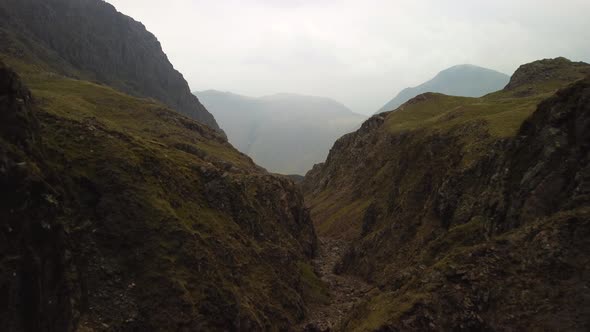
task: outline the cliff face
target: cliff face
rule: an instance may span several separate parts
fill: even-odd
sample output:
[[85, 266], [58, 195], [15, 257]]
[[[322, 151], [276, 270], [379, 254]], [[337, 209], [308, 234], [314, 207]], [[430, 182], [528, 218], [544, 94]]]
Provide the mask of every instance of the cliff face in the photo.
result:
[[[213, 117], [190, 91], [188, 84], [180, 73], [176, 71], [168, 60], [155, 36], [148, 32], [142, 24], [118, 12], [112, 5], [100, 0], [1, 0], [0, 5], [0, 26], [3, 30], [1, 39], [12, 39], [12, 45], [29, 46], [34, 41], [35, 55], [45, 62], [52, 64], [52, 70], [84, 79], [104, 83], [131, 95], [154, 98], [181, 113], [209, 126], [214, 129], [220, 130]], [[5, 53], [8, 42], [2, 41]], [[8, 51], [18, 52], [18, 47]]]
[[527, 328], [574, 330], [587, 328], [587, 284], [590, 279], [587, 266], [589, 220], [588, 170], [590, 79], [586, 78], [554, 94], [554, 89], [587, 75], [590, 66], [558, 59], [540, 61], [524, 67], [548, 68], [541, 81], [534, 75], [516, 72], [514, 80], [526, 80], [526, 88], [513, 82], [503, 91], [481, 98], [460, 98], [434, 94], [422, 95], [402, 106], [398, 112], [374, 116], [356, 132], [343, 137], [334, 146], [325, 164], [318, 165], [306, 175], [303, 186], [320, 234], [324, 236], [344, 236], [353, 243], [337, 267], [338, 272], [358, 275], [379, 287], [367, 302], [355, 309], [342, 328], [346, 330], [497, 330]]
[[60, 209], [54, 204], [57, 191], [46, 182], [53, 176], [50, 172], [43, 171], [43, 151], [41, 147], [39, 123], [35, 117], [33, 101], [29, 91], [21, 83], [16, 74], [0, 63], [0, 187], [0, 218], [1, 222], [0, 239], [0, 251], [2, 259], [0, 263], [0, 283], [2, 291], [0, 322], [0, 328], [5, 331], [16, 331], [67, 330], [72, 329], [70, 303], [67, 293], [67, 270], [64, 257], [66, 243], [63, 228], [55, 221]]
[[2, 309], [0, 329], [6, 331], [74, 330], [244, 330], [285, 329], [301, 320], [306, 312], [306, 304], [314, 299], [311, 285], [316, 284], [315, 275], [309, 272], [309, 263], [316, 246], [315, 234], [301, 194], [290, 180], [270, 175], [232, 147], [220, 134], [153, 101], [135, 98], [107, 87], [38, 70], [38, 66], [4, 54], [4, 58], [20, 69], [23, 78], [32, 91], [32, 96], [14, 72], [2, 66], [0, 70], [0, 196], [0, 240]]

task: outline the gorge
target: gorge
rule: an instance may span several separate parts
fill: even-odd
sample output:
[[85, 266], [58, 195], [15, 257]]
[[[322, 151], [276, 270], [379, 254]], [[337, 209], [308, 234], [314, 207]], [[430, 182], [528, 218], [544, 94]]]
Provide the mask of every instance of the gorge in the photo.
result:
[[303, 178], [270, 173], [229, 143], [225, 132], [166, 57], [156, 37], [141, 24], [102, 0], [0, 0], [0, 331], [511, 331], [524, 330], [579, 331], [590, 329], [590, 81], [590, 64], [558, 58], [540, 60], [521, 65], [502, 89], [476, 98], [425, 92], [388, 111], [371, 116], [358, 129], [337, 139], [324, 162], [316, 164]]

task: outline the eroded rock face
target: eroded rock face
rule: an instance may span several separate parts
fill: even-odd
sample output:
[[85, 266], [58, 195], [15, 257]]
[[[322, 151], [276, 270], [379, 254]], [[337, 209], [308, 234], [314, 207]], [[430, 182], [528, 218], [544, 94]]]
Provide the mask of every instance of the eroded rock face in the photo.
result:
[[[85, 98], [98, 107], [91, 116], [64, 112], [64, 106], [51, 109], [52, 88], [43, 91], [45, 98], [37, 103], [12, 71], [0, 66], [0, 285], [1, 299], [0, 328], [4, 331], [135, 330], [253, 330], [286, 329], [302, 320], [307, 310], [302, 264], [307, 264], [316, 250], [316, 237], [302, 195], [291, 180], [271, 175], [231, 147], [219, 134], [160, 105], [133, 99], [136, 109], [110, 112], [130, 98], [99, 86], [71, 98]], [[52, 82], [54, 88], [73, 83], [63, 78]], [[148, 126], [139, 130], [129, 116]], [[110, 98], [91, 99], [105, 92]], [[132, 124], [125, 130], [121, 130], [120, 123]]]
[[[190, 91], [187, 83], [181, 74], [173, 68], [155, 36], [148, 32], [142, 24], [118, 12], [112, 5], [100, 0], [2, 0], [0, 6], [1, 28], [11, 32], [23, 45], [30, 45], [32, 40], [45, 48], [34, 52], [41, 57], [51, 57], [53, 52], [58, 55], [51, 60], [59, 63], [53, 69], [62, 72], [64, 68], [63, 59], [77, 71], [67, 73], [89, 80], [93, 80], [106, 84], [129, 94], [157, 99], [173, 109], [218, 131], [219, 127], [213, 117]], [[18, 52], [14, 47], [10, 52]]]
[[[360, 276], [378, 286], [381, 292], [356, 309], [344, 323], [342, 330], [359, 329], [393, 331], [416, 330], [505, 330], [525, 328], [578, 330], [587, 328], [586, 316], [590, 309], [585, 299], [588, 295], [585, 285], [590, 279], [587, 266], [590, 243], [585, 235], [589, 232], [588, 160], [590, 121], [590, 78], [586, 78], [564, 89], [542, 102], [513, 137], [493, 137], [484, 121], [467, 121], [446, 131], [424, 128], [390, 132], [387, 122], [371, 119], [357, 132], [344, 136], [334, 146], [326, 162], [315, 167], [306, 176], [303, 187], [319, 229], [329, 236], [346, 235], [352, 244], [336, 268], [337, 272]], [[576, 70], [574, 65], [559, 75], [558, 81]], [[342, 211], [330, 197], [351, 207]], [[333, 214], [344, 221], [329, 219], [328, 227], [321, 223]]]
[[67, 277], [69, 269], [66, 257], [67, 248], [63, 229], [57, 220], [61, 206], [55, 203], [60, 191], [47, 183], [53, 175], [44, 170], [38, 123], [33, 111], [35, 107], [29, 90], [23, 86], [17, 75], [0, 62], [0, 189], [0, 278], [1, 300], [0, 329], [4, 331], [42, 331], [57, 330], [66, 331], [72, 328], [72, 316]]
[[588, 131], [590, 127], [590, 102], [589, 78], [559, 92], [539, 105], [538, 109], [529, 119], [524, 122], [516, 138], [501, 143], [497, 149], [471, 170], [447, 180], [438, 192], [438, 212], [449, 223], [453, 221], [465, 222], [477, 216], [486, 217], [489, 221], [490, 232], [494, 233], [507, 231], [537, 218], [551, 215], [559, 211], [574, 209], [588, 204], [588, 175], [590, 171], [587, 154], [590, 142]]

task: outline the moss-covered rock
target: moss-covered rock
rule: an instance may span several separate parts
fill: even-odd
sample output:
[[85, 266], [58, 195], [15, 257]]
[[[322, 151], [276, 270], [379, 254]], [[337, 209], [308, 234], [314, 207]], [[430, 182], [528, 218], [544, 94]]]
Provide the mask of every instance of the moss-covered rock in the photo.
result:
[[[233, 148], [220, 134], [155, 102], [129, 96], [108, 87], [38, 71], [20, 60], [4, 55], [6, 59], [22, 69], [23, 77], [32, 90], [34, 98], [24, 89], [14, 73], [2, 70], [1, 84], [9, 86], [9, 97], [2, 99], [2, 178], [2, 264], [2, 287], [6, 317], [4, 330], [66, 330], [76, 328], [98, 330], [284, 330], [300, 321], [306, 313], [306, 301], [313, 301], [314, 291], [310, 271], [300, 268], [308, 263], [316, 248], [315, 234], [301, 194], [291, 180], [269, 174]], [[3, 84], [5, 73], [10, 73], [10, 84]]]
[[[317, 166], [306, 175], [303, 185], [319, 234], [327, 236], [347, 236], [352, 244], [337, 267], [338, 272], [358, 275], [378, 286], [382, 290], [348, 318], [343, 330], [492, 330], [521, 329], [577, 330], [587, 328], [587, 282], [586, 253], [589, 243], [580, 234], [587, 234], [587, 208], [590, 204], [587, 192], [590, 79], [586, 78], [590, 65], [557, 59], [540, 61], [523, 67], [526, 73], [517, 72], [513, 81], [524, 81], [499, 92], [479, 98], [463, 98], [432, 94], [422, 95], [400, 107], [396, 112], [374, 116], [356, 132], [343, 137], [335, 145], [325, 163]], [[368, 202], [360, 212], [340, 213], [361, 202]], [[539, 233], [548, 244], [545, 250], [539, 243]], [[516, 93], [525, 85], [528, 93]], [[335, 222], [328, 217], [339, 215]]]

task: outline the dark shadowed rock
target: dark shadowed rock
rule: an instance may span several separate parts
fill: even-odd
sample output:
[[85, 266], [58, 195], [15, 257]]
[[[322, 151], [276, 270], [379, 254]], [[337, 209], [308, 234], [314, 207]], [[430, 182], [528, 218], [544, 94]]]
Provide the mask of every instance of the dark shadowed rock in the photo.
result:
[[33, 92], [33, 97], [13, 72], [0, 66], [0, 308], [0, 331], [143, 330], [264, 330], [271, 326], [284, 330], [302, 321], [312, 294], [307, 290], [316, 277], [313, 271], [304, 271], [316, 250], [315, 233], [301, 193], [291, 180], [269, 174], [231, 146], [219, 133], [154, 101], [132, 97], [105, 86], [68, 78], [42, 70], [30, 70], [11, 54], [1, 53], [2, 57], [24, 68], [22, 77]]
[[66, 258], [67, 252], [63, 229], [57, 220], [61, 207], [58, 200], [61, 195], [58, 189], [48, 184], [48, 179], [55, 175], [45, 168], [40, 140], [39, 125], [33, 111], [35, 107], [30, 93], [15, 73], [0, 62], [0, 255], [0, 331], [67, 331], [72, 329], [73, 321], [67, 276], [70, 271]]

